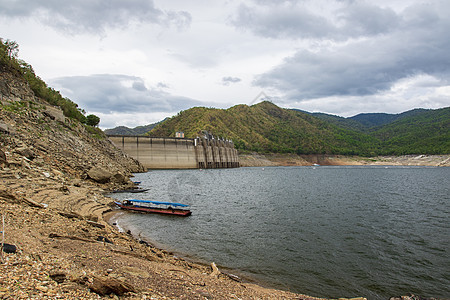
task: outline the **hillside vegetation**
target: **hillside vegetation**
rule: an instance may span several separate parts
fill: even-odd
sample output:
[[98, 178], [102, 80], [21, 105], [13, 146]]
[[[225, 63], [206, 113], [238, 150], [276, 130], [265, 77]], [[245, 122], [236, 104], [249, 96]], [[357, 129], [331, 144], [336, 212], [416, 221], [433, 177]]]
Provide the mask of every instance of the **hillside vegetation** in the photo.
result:
[[378, 146], [377, 140], [372, 136], [341, 128], [303, 112], [283, 109], [267, 101], [252, 106], [238, 105], [225, 110], [197, 107], [181, 112], [176, 116], [162, 123], [148, 133], [152, 136], [174, 136], [175, 131], [184, 131], [186, 137], [195, 137], [203, 130], [208, 130], [214, 135], [232, 139], [238, 149], [262, 152], [309, 154], [342, 154], [351, 155], [355, 154], [374, 155]]
[[19, 46], [15, 41], [0, 39], [0, 72], [7, 72], [16, 76], [24, 78], [33, 92], [35, 96], [44, 100], [49, 104], [60, 107], [62, 110], [65, 116], [79, 121], [85, 124], [94, 126], [98, 125], [100, 119], [94, 115], [85, 116], [85, 111], [77, 106], [78, 105], [69, 99], [62, 96], [59, 91], [57, 91], [47, 85], [40, 77], [36, 75], [32, 66], [24, 61], [18, 58]]
[[210, 131], [213, 135], [232, 139], [239, 150], [261, 152], [309, 154], [334, 154], [372, 156], [379, 155], [430, 154], [450, 154], [450, 107], [436, 110], [415, 110], [398, 115], [380, 114], [367, 114], [346, 118], [323, 114], [312, 114], [297, 110], [283, 109], [270, 102], [265, 101], [252, 106], [238, 105], [225, 110], [200, 107], [196, 107], [181, 112], [176, 116], [161, 123], [148, 133], [151, 136], [174, 136], [176, 131], [184, 131], [186, 137], [193, 138], [201, 134], [202, 130]]
[[144, 135], [151, 130], [160, 123], [166, 120], [163, 120], [163, 121], [142, 126], [138, 126], [133, 128], [131, 128], [124, 126], [120, 126], [110, 129], [106, 129], [104, 130], [105, 134], [110, 135], [125, 135], [129, 136]]

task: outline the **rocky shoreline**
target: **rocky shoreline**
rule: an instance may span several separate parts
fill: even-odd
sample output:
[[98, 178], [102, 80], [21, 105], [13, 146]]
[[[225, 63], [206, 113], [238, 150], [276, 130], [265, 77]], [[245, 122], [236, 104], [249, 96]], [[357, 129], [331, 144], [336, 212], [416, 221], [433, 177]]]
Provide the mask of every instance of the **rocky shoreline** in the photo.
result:
[[253, 153], [249, 154], [239, 154], [240, 166], [247, 167], [287, 166], [311, 166], [316, 164], [324, 166], [355, 165], [363, 166], [363, 165], [406, 166], [421, 166], [450, 167], [450, 155], [415, 155], [393, 156], [363, 157], [335, 155], [307, 155], [285, 154], [266, 154]]
[[49, 105], [34, 95], [24, 80], [9, 73], [0, 72], [0, 214], [3, 221], [4, 245], [0, 260], [0, 299], [97, 299], [106, 298], [139, 299], [317, 299], [312, 297], [276, 290], [263, 288], [257, 285], [242, 282], [223, 273], [214, 265], [209, 266], [188, 262], [118, 230], [106, 222], [106, 215], [111, 209], [112, 199], [104, 195], [113, 190], [133, 188], [132, 173], [145, 171], [142, 165], [113, 146], [111, 142], [98, 130], [81, 124], [65, 117], [60, 109]]
[[144, 241], [137, 240], [129, 234], [120, 232], [106, 221], [111, 208], [112, 199], [104, 195], [113, 190], [133, 188], [132, 173], [145, 171], [142, 165], [116, 148], [98, 130], [83, 125], [65, 117], [61, 110], [51, 106], [35, 96], [23, 80], [8, 73], [0, 73], [0, 214], [5, 223], [1, 228], [4, 234], [5, 252], [0, 252], [0, 299], [100, 299], [104, 298], [139, 299], [319, 299], [312, 297], [263, 287], [241, 281], [222, 272], [214, 265], [201, 265], [181, 259]]

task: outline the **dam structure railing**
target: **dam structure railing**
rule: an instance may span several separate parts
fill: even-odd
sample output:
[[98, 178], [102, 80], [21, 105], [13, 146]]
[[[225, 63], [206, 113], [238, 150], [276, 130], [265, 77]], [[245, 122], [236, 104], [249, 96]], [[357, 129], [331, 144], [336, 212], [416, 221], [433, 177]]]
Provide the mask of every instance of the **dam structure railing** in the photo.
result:
[[238, 154], [232, 141], [220, 139], [197, 138], [193, 139], [185, 138], [159, 137], [138, 136], [108, 135], [108, 137], [114, 145], [129, 155], [142, 163], [146, 168], [153, 169], [193, 169], [198, 168], [202, 169], [225, 168], [235, 168], [239, 167], [239, 163]]

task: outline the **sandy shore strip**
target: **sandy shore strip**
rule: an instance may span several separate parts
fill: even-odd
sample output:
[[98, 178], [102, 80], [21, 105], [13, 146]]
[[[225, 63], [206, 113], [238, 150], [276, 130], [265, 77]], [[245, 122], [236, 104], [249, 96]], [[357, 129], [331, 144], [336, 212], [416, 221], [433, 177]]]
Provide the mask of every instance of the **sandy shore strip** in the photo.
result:
[[253, 153], [249, 154], [239, 154], [240, 164], [243, 167], [255, 167], [278, 166], [311, 166], [315, 164], [325, 166], [347, 166], [358, 165], [362, 166], [367, 165], [381, 165], [404, 166], [430, 166], [441, 167], [450, 166], [450, 155], [415, 155], [393, 156], [363, 157], [335, 155], [307, 155], [285, 154], [272, 153], [266, 154]]

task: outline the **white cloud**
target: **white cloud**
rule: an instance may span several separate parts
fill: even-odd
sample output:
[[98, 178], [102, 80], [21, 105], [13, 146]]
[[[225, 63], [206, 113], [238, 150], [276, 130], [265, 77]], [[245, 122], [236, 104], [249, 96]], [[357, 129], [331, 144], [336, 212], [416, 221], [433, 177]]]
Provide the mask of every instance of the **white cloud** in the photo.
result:
[[158, 84], [154, 87], [146, 87], [145, 81], [141, 78], [133, 76], [114, 74], [96, 74], [98, 75], [84, 76], [63, 77], [52, 80], [52, 85], [60, 89], [62, 94], [72, 99], [82, 107], [88, 107], [88, 112], [110, 112], [135, 113], [174, 112], [192, 107], [201, 103], [197, 101], [186, 97], [172, 95], [158, 88]]
[[293, 55], [285, 59], [283, 63], [257, 77], [254, 83], [258, 86], [265, 88], [275, 88], [284, 94], [287, 102], [294, 100], [300, 101], [316, 98], [348, 96], [360, 96], [375, 95], [391, 89], [398, 81], [422, 74], [426, 74], [438, 78], [441, 85], [448, 85], [450, 77], [450, 52], [446, 51], [450, 46], [450, 42], [446, 28], [450, 28], [450, 22], [446, 13], [450, 8], [448, 4], [439, 3], [435, 6], [428, 6], [412, 7], [397, 18], [404, 20], [398, 25], [398, 30], [393, 30], [387, 34], [347, 42], [347, 43], [321, 47], [317, 50], [302, 49]]
[[90, 33], [103, 35], [107, 28], [120, 28], [127, 27], [136, 23], [148, 23], [166, 26], [173, 25], [180, 29], [190, 25], [191, 17], [186, 11], [166, 11], [156, 8], [152, 0], [110, 0], [106, 1], [100, 0], [91, 0], [87, 1], [79, 0], [74, 0], [62, 2], [57, 0], [35, 0], [31, 1], [23, 0], [17, 0], [13, 1], [1, 0], [0, 5], [2, 9], [0, 14], [6, 17], [34, 17], [42, 23], [59, 31], [66, 32], [71, 34]]
[[450, 105], [449, 97], [450, 41], [448, 37], [450, 2], [437, 0], [380, 0], [375, 2], [366, 0], [231, 0], [222, 2], [167, 0], [93, 1], [74, 0], [66, 3], [54, 0], [0, 0], [0, 37], [15, 40], [20, 44], [19, 56], [33, 66], [37, 74], [53, 87], [60, 90], [89, 113], [97, 114], [102, 118], [101, 125], [112, 124], [134, 126], [150, 123], [192, 106], [225, 107], [243, 103], [249, 104], [262, 90], [277, 104], [286, 107], [348, 115], [364, 112], [399, 112], [417, 107], [434, 108]]

